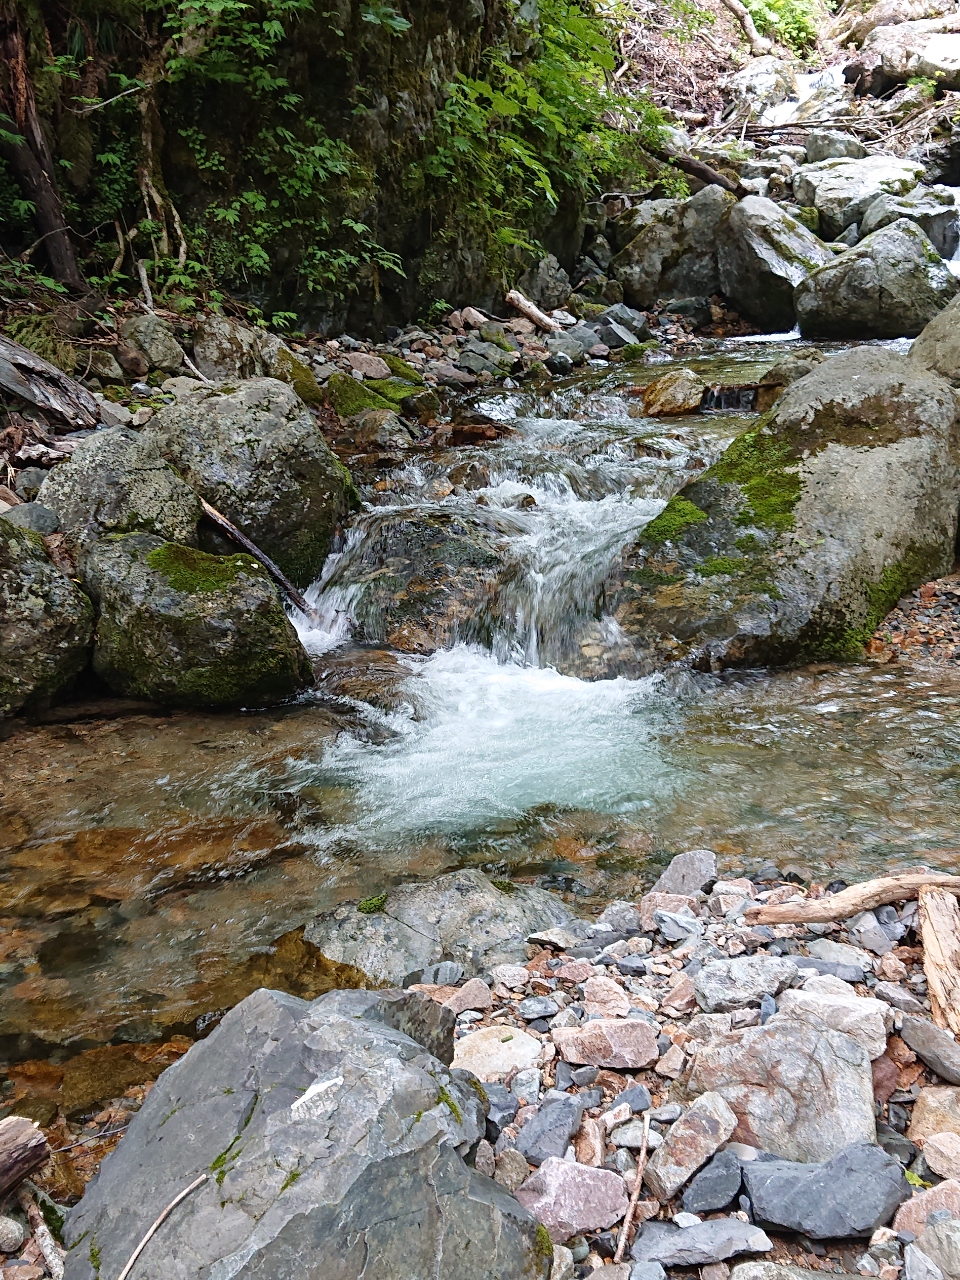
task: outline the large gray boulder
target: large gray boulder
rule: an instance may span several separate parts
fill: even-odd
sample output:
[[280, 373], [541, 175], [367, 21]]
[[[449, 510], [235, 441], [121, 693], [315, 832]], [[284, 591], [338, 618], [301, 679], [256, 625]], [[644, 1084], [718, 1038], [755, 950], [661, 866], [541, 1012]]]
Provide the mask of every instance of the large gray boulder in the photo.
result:
[[732, 1138], [791, 1161], [807, 1162], [827, 1160], [857, 1142], [875, 1143], [876, 1135], [871, 1062], [864, 1049], [849, 1036], [777, 1013], [763, 1025], [714, 1037], [698, 1047], [684, 1088], [692, 1097], [708, 1092], [719, 1092], [738, 1119]]
[[960, 210], [957, 206], [954, 193], [943, 186], [917, 187], [906, 196], [882, 195], [872, 202], [864, 215], [859, 228], [860, 239], [902, 218], [915, 222], [929, 239], [940, 256], [946, 259], [952, 258], [960, 242]]
[[858, 89], [876, 95], [884, 94], [894, 86], [918, 78], [932, 81], [944, 89], [954, 90], [960, 87], [960, 34], [945, 28], [954, 25], [951, 18], [925, 18], [895, 25], [876, 26], [866, 37], [858, 55], [845, 69], [845, 76], [849, 81], [858, 83]]
[[176, 339], [174, 328], [169, 322], [153, 313], [128, 318], [121, 326], [121, 336], [140, 350], [146, 357], [151, 367], [173, 374], [179, 371], [183, 363], [184, 351]]
[[915, 372], [928, 371], [938, 374], [955, 385], [960, 384], [960, 296], [957, 296], [925, 326], [911, 348], [908, 359]]
[[617, 225], [617, 243], [623, 247], [611, 263], [610, 274], [622, 284], [626, 300], [636, 307], [649, 307], [659, 299], [686, 296], [709, 296], [719, 289], [716, 247], [717, 226], [735, 201], [732, 195], [712, 184], [687, 200], [660, 200], [644, 202], [623, 215]]
[[842, 45], [849, 43], [861, 45], [876, 27], [893, 26], [922, 19], [928, 19], [955, 12], [954, 0], [880, 0], [865, 12], [856, 11], [841, 21], [846, 33], [837, 41]]
[[801, 166], [794, 175], [794, 193], [797, 204], [803, 207], [814, 207], [819, 211], [821, 228], [825, 236], [836, 237], [847, 227], [860, 221], [873, 201], [885, 193], [902, 196], [913, 190], [922, 178], [923, 168], [920, 163], [889, 156], [877, 155], [858, 159], [843, 157]]
[[233, 382], [246, 379], [271, 377], [290, 384], [306, 404], [320, 404], [324, 397], [309, 364], [298, 358], [278, 336], [223, 315], [210, 314], [197, 318], [194, 331], [194, 361], [201, 375], [215, 382]]
[[795, 64], [770, 54], [748, 60], [746, 66], [731, 75], [721, 82], [721, 87], [728, 102], [735, 107], [744, 108], [752, 115], [759, 115], [766, 109], [798, 97], [798, 87]]
[[328, 447], [317, 422], [292, 387], [276, 379], [262, 378], [222, 387], [198, 386], [184, 389], [177, 402], [158, 412], [151, 426], [165, 458], [208, 501], [269, 555], [299, 585], [307, 585], [319, 575], [336, 529], [357, 501], [350, 475]]
[[304, 938], [331, 961], [354, 966], [375, 982], [398, 985], [427, 967], [449, 959], [460, 964], [469, 977], [502, 963], [525, 963], [525, 937], [544, 929], [567, 924], [574, 917], [561, 901], [546, 891], [519, 885], [508, 892], [497, 888], [477, 870], [461, 870], [440, 877], [432, 882], [401, 885], [371, 899], [342, 905], [318, 917], [305, 931]]
[[201, 506], [196, 494], [163, 459], [156, 436], [119, 427], [98, 432], [82, 441], [67, 462], [50, 471], [39, 490], [37, 501], [55, 513], [63, 530], [81, 557], [104, 535], [142, 531], [185, 545], [196, 545]]
[[98, 607], [93, 668], [115, 692], [186, 707], [263, 706], [291, 696], [312, 681], [310, 663], [284, 611], [275, 587], [259, 564], [248, 556], [217, 557], [143, 533], [101, 539], [88, 555], [84, 567], [85, 583]]
[[960, 488], [958, 433], [953, 391], [945, 380], [888, 350], [861, 347], [830, 358], [787, 388], [769, 414], [734, 442], [719, 461], [667, 505], [627, 555], [617, 580], [608, 584], [607, 599], [636, 652], [638, 669], [649, 670], [680, 662], [702, 669], [775, 664], [805, 657], [856, 657], [890, 607], [911, 587], [947, 571], [952, 562]]
[[749, 196], [733, 206], [719, 224], [717, 246], [720, 287], [741, 314], [769, 332], [792, 330], [795, 321], [793, 300], [795, 286], [817, 268], [833, 260], [833, 254], [816, 236], [772, 201], [758, 196]]
[[200, 1177], [204, 1179], [157, 1234], [137, 1262], [137, 1280], [360, 1280], [361, 1275], [397, 1280], [431, 1276], [441, 1280], [543, 1280], [549, 1272], [551, 1249], [534, 1219], [512, 1196], [465, 1164], [462, 1156], [484, 1134], [484, 1103], [466, 1073], [453, 1073], [409, 1036], [378, 1019], [375, 1007], [359, 1017], [338, 1007], [337, 992], [311, 1003], [261, 988], [231, 1011], [216, 1030], [161, 1076], [115, 1152], [108, 1158], [65, 1224], [66, 1280], [90, 1280], [118, 1274], [161, 1209]]
[[915, 221], [900, 219], [866, 237], [855, 246], [800, 282], [793, 297], [797, 318], [803, 336], [836, 339], [859, 338], [887, 338], [916, 335], [960, 291], [960, 284]]
[[65, 687], [85, 667], [92, 637], [94, 608], [88, 598], [71, 579], [49, 560], [41, 537], [33, 531], [17, 527], [0, 516], [0, 719], [31, 703], [44, 703]]

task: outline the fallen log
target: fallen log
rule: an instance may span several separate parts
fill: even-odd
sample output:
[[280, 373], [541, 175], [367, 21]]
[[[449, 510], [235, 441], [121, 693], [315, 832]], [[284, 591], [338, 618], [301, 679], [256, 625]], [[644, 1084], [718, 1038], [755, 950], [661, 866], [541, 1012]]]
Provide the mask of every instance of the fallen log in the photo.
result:
[[745, 918], [749, 924], [814, 923], [830, 923], [847, 919], [863, 911], [894, 902], [913, 899], [925, 888], [937, 888], [960, 897], [960, 877], [935, 872], [903, 872], [849, 887], [835, 894], [815, 900], [804, 900], [768, 906], [759, 905], [746, 910]]
[[309, 618], [315, 618], [316, 614], [300, 591], [295, 587], [277, 565], [234, 525], [202, 497], [200, 506], [207, 517], [262, 565], [271, 577], [296, 607]]
[[556, 332], [561, 329], [561, 325], [546, 314], [518, 290], [512, 289], [506, 295], [505, 301], [541, 329], [550, 332]]
[[748, 10], [739, 0], [721, 0], [725, 8], [734, 15], [746, 36], [752, 56], [760, 57], [770, 53], [773, 47], [773, 41], [760, 35]]
[[21, 1188], [17, 1197], [20, 1207], [27, 1216], [36, 1243], [42, 1253], [47, 1270], [52, 1280], [63, 1280], [65, 1254], [54, 1238], [44, 1219], [43, 1215], [33, 1196], [26, 1189]]
[[51, 1150], [42, 1132], [34, 1122], [24, 1117], [10, 1116], [0, 1121], [0, 1198], [20, 1183], [44, 1163], [51, 1156]]
[[52, 412], [66, 420], [72, 427], [87, 428], [95, 427], [99, 419], [99, 406], [90, 392], [75, 380], [28, 348], [0, 334], [0, 388], [44, 410]]
[[954, 896], [944, 888], [924, 887], [919, 890], [918, 907], [921, 934], [924, 948], [924, 971], [926, 976], [933, 1020], [939, 1027], [949, 1029], [955, 1036], [960, 1034], [960, 909]]
[[683, 172], [698, 179], [708, 185], [716, 185], [730, 192], [740, 199], [753, 193], [738, 181], [734, 182], [704, 162], [688, 156], [676, 156], [648, 147], [647, 149], [654, 158], [664, 163], [675, 166]]

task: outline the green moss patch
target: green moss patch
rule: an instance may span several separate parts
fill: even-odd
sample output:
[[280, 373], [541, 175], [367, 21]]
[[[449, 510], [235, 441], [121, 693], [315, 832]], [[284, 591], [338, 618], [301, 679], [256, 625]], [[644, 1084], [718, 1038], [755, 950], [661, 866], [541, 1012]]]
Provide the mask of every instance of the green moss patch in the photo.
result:
[[210, 593], [225, 590], [234, 583], [241, 572], [254, 570], [261, 573], [259, 565], [252, 558], [240, 555], [226, 557], [212, 555], [187, 547], [172, 543], [166, 543], [147, 554], [146, 563], [153, 569], [164, 575], [173, 589], [186, 594]]
[[326, 399], [335, 412], [342, 418], [350, 417], [372, 408], [383, 409], [394, 409], [394, 404], [355, 379], [342, 373], [334, 373], [324, 387]]
[[401, 407], [403, 401], [416, 393], [416, 389], [406, 382], [393, 379], [370, 379], [363, 386], [390, 403], [393, 408]]
[[642, 536], [645, 541], [657, 544], [677, 540], [684, 530], [693, 525], [706, 521], [708, 517], [706, 513], [687, 499], [677, 495], [670, 500], [665, 508], [645, 529]]
[[711, 556], [699, 566], [698, 571], [701, 576], [708, 577], [737, 574], [745, 567], [742, 559], [729, 556]]
[[424, 380], [414, 367], [399, 357], [391, 354], [387, 354], [382, 357], [394, 376], [418, 386], [424, 385]]
[[387, 898], [387, 894], [383, 893], [379, 895], [366, 898], [362, 900], [358, 903], [357, 909], [360, 913], [367, 914], [374, 914], [380, 912], [386, 904]]
[[792, 527], [795, 508], [800, 496], [801, 486], [797, 460], [789, 443], [769, 432], [762, 424], [737, 438], [722, 457], [703, 477], [738, 486], [747, 500], [737, 519], [737, 524], [769, 528], [782, 532]]
[[311, 405], [320, 405], [323, 401], [323, 393], [312, 371], [306, 363], [298, 359], [286, 349], [278, 352], [274, 362], [273, 373], [280, 380], [292, 385], [297, 394], [304, 403]]
[[535, 1238], [535, 1250], [538, 1255], [547, 1258], [552, 1258], [554, 1251], [553, 1243], [547, 1230], [542, 1224], [538, 1224], [536, 1229]]
[[73, 374], [77, 364], [77, 350], [59, 331], [52, 315], [19, 316], [6, 324], [4, 331], [9, 338], [27, 348], [68, 374]]
[[855, 660], [862, 657], [865, 646], [886, 616], [898, 601], [918, 584], [928, 580], [940, 570], [940, 551], [936, 548], [910, 547], [901, 560], [884, 568], [878, 582], [870, 584], [866, 587], [867, 609], [862, 625], [847, 628], [830, 636], [816, 648], [815, 656], [824, 656], [847, 660]]

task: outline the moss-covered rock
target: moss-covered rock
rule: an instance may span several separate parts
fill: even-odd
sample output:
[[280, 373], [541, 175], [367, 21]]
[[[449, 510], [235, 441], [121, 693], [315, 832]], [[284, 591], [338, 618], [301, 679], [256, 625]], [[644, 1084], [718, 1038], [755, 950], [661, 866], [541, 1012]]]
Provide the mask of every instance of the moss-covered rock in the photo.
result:
[[0, 719], [26, 706], [45, 703], [66, 687], [87, 663], [93, 628], [93, 606], [79, 587], [49, 560], [40, 534], [15, 526], [0, 517]]
[[83, 554], [104, 534], [144, 531], [179, 543], [196, 544], [201, 508], [196, 494], [164, 460], [156, 437], [150, 432], [141, 433], [125, 428], [111, 428], [88, 437], [78, 445], [69, 461], [50, 472], [40, 488], [37, 501], [54, 512], [77, 550]]
[[85, 561], [85, 581], [98, 606], [93, 667], [116, 693], [147, 698], [163, 704], [195, 708], [268, 705], [289, 697], [312, 681], [310, 664], [286, 616], [275, 587], [259, 564], [249, 556], [213, 556], [145, 534], [101, 538]]
[[199, 386], [185, 388], [177, 403], [160, 411], [151, 424], [165, 458], [210, 503], [235, 524], [300, 585], [307, 585], [319, 575], [336, 529], [358, 501], [350, 475], [328, 447], [318, 425], [292, 387], [277, 380], [264, 378], [221, 387]]
[[393, 402], [347, 374], [335, 373], [328, 379], [324, 389], [327, 401], [332, 409], [342, 418], [352, 417], [369, 409], [391, 409], [395, 407]]
[[905, 591], [952, 565], [960, 488], [960, 443], [950, 385], [892, 352], [862, 347], [827, 360], [788, 388], [772, 411], [733, 442], [718, 462], [666, 506], [625, 559], [622, 575], [608, 590], [608, 601], [647, 670], [680, 661], [705, 669], [778, 663], [821, 656], [856, 657], [881, 618]]

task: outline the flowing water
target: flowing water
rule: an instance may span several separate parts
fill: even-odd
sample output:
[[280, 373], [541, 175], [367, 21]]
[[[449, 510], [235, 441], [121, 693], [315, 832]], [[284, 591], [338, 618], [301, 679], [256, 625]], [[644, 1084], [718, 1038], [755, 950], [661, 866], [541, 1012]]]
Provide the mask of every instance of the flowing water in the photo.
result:
[[[658, 375], [663, 364], [591, 372], [542, 392], [496, 391], [477, 407], [511, 429], [496, 444], [426, 451], [365, 494], [369, 502], [311, 594], [321, 621], [297, 620], [323, 675], [319, 691], [292, 707], [247, 715], [145, 717], [24, 729], [6, 742], [0, 838], [0, 1048], [14, 1058], [195, 1028], [263, 982], [308, 995], [349, 977], [320, 962], [300, 936], [309, 919], [343, 899], [379, 893], [402, 876], [429, 877], [463, 864], [552, 887], [582, 905], [639, 892], [659, 863], [683, 848], [710, 845], [732, 873], [771, 859], [808, 877], [862, 876], [891, 863], [955, 866], [960, 778], [960, 671], [916, 665], [823, 664], [794, 671], [583, 679], [595, 653], [618, 645], [616, 622], [605, 614], [602, 582], [622, 551], [686, 480], [701, 471], [751, 416], [727, 412], [657, 422], [642, 418], [634, 385]], [[439, 650], [391, 642], [389, 617], [371, 602], [371, 586], [396, 567], [381, 555], [386, 530], [454, 520], [489, 554], [486, 593], [455, 613]], [[718, 384], [751, 383], [792, 345], [790, 336], [769, 342], [731, 342], [712, 355], [684, 361]]]

